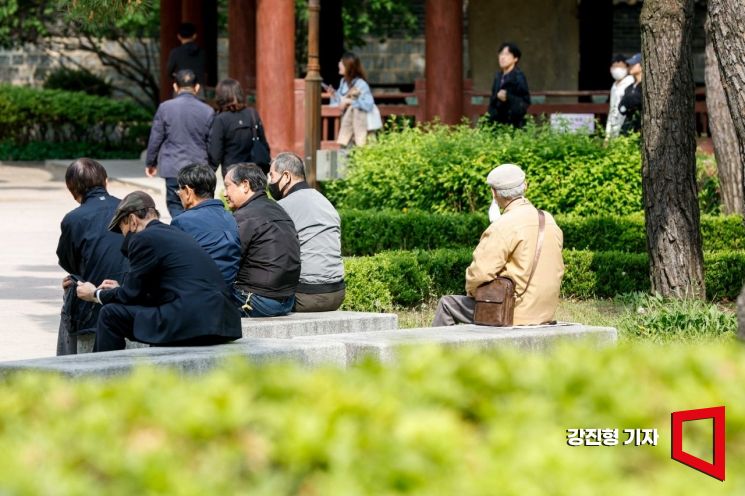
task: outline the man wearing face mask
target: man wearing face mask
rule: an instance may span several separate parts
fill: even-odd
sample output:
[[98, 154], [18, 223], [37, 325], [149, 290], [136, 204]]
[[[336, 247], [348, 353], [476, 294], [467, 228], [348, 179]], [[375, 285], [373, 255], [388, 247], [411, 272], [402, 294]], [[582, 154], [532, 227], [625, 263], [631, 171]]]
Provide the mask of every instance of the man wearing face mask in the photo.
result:
[[611, 139], [619, 136], [625, 117], [619, 110], [619, 104], [625, 92], [626, 88], [634, 82], [634, 77], [629, 75], [628, 66], [624, 55], [618, 54], [613, 57], [610, 69], [611, 75], [615, 81], [611, 87], [609, 105], [609, 110], [606, 128], [606, 142]]
[[300, 245], [301, 266], [300, 281], [295, 294], [295, 311], [306, 312], [335, 311], [340, 307], [345, 297], [344, 268], [341, 253], [341, 239], [340, 218], [335, 208], [324, 196], [307, 184], [302, 159], [293, 153], [286, 152], [280, 154], [272, 161], [269, 174], [269, 191], [291, 218], [298, 233]]
[[130, 269], [121, 284], [113, 280], [104, 280], [97, 288], [90, 282], [78, 282], [77, 293], [79, 298], [103, 305], [98, 318], [94, 352], [124, 349], [125, 338], [155, 345], [197, 346], [223, 343], [242, 337], [240, 318], [219, 270], [211, 258], [190, 235], [161, 222], [153, 200], [146, 192], [136, 191], [126, 196], [119, 204], [107, 229], [124, 234], [122, 253], [129, 259]]

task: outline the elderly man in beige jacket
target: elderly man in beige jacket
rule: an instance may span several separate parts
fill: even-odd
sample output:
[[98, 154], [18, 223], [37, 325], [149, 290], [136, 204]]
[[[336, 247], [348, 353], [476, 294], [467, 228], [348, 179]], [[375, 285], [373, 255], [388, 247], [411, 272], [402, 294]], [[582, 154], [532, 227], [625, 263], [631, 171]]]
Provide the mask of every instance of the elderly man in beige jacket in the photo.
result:
[[500, 276], [514, 280], [516, 295], [526, 292], [516, 299], [513, 325], [532, 325], [552, 322], [559, 300], [559, 291], [564, 269], [562, 254], [563, 234], [551, 215], [545, 212], [545, 236], [540, 256], [531, 281], [525, 292], [536, 251], [539, 226], [538, 210], [524, 197], [527, 186], [524, 172], [517, 165], [503, 164], [491, 171], [486, 180], [492, 190], [492, 194], [503, 213], [484, 232], [473, 254], [473, 261], [466, 271], [466, 296], [448, 295], [440, 299], [432, 326], [444, 326], [462, 323], [472, 323], [475, 303], [473, 296], [476, 289]]

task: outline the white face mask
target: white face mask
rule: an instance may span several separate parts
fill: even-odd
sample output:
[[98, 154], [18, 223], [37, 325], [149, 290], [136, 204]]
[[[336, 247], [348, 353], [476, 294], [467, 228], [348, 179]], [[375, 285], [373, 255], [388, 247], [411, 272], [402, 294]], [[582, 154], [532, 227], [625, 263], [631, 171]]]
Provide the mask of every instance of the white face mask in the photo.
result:
[[610, 72], [612, 76], [615, 81], [618, 81], [622, 79], [628, 75], [628, 69], [620, 67], [613, 67], [615, 68], [611, 68]]

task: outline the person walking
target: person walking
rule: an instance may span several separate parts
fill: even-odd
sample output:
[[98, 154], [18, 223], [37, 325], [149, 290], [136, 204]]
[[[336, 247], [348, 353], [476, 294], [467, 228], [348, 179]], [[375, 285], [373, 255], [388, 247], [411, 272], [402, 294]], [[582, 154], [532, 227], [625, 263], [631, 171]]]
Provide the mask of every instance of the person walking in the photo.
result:
[[337, 106], [343, 111], [337, 143], [342, 146], [349, 147], [353, 139], [356, 146], [363, 146], [367, 143], [368, 135], [368, 113], [373, 112], [375, 105], [365, 72], [358, 56], [351, 52], [345, 52], [338, 63], [339, 73], [342, 77], [338, 90], [334, 90], [330, 85], [325, 85], [324, 89], [330, 94], [330, 102], [332, 106]]
[[629, 67], [629, 72], [634, 78], [634, 82], [626, 88], [624, 94], [619, 103], [619, 111], [625, 118], [620, 131], [620, 135], [625, 135], [635, 132], [640, 132], [642, 125], [642, 65], [642, 56], [640, 52], [625, 61]]
[[167, 208], [173, 219], [184, 210], [179, 198], [177, 176], [182, 167], [195, 163], [207, 163], [207, 146], [210, 129], [214, 116], [212, 108], [198, 99], [196, 95], [201, 87], [196, 81], [194, 72], [187, 69], [177, 72], [174, 87], [177, 96], [160, 104], [154, 118], [147, 148], [145, 173], [149, 177], [154, 177], [159, 173], [165, 179]]
[[633, 76], [629, 74], [627, 59], [624, 55], [618, 54], [612, 58], [610, 69], [610, 73], [614, 80], [610, 91], [608, 119], [606, 125], [606, 142], [609, 140], [619, 136], [625, 117], [619, 110], [619, 104], [624, 94], [627, 87], [634, 83], [635, 80]]
[[270, 148], [265, 136], [263, 124], [257, 111], [245, 104], [244, 92], [239, 82], [233, 79], [225, 79], [219, 83], [216, 89], [216, 99], [218, 107], [218, 112], [214, 119], [210, 132], [208, 150], [210, 166], [216, 171], [220, 165], [223, 179], [231, 166], [238, 163], [256, 163], [266, 175], [269, 171], [270, 157]]
[[500, 71], [495, 76], [492, 87], [488, 110], [489, 122], [509, 125], [520, 128], [524, 126], [526, 113], [531, 101], [527, 81], [525, 76], [518, 66], [521, 55], [521, 51], [515, 44], [507, 42], [500, 46], [498, 52]]

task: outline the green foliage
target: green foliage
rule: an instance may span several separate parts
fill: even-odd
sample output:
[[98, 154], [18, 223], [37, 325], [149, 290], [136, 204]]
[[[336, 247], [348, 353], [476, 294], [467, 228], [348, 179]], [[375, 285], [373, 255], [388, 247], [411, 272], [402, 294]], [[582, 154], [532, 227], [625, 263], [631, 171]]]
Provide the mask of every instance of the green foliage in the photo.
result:
[[723, 312], [716, 305], [693, 299], [687, 300], [666, 299], [661, 296], [635, 293], [625, 297], [626, 302], [632, 309], [619, 322], [619, 329], [629, 337], [664, 343], [674, 341], [707, 341], [719, 339], [731, 339], [735, 337], [737, 329], [737, 316], [733, 313]]
[[[745, 430], [744, 351], [734, 343], [720, 343], [705, 347], [673, 345], [664, 348], [636, 343], [599, 349], [572, 343], [543, 354], [504, 349], [491, 350], [419, 348], [384, 366], [373, 361], [346, 370], [330, 367], [313, 370], [294, 364], [251, 365], [235, 361], [210, 374], [185, 379], [174, 372], [144, 369], [128, 377], [107, 380], [63, 378], [46, 374], [17, 374], [0, 381], [0, 492], [6, 494], [105, 495], [162, 494], [342, 495], [403, 494], [430, 495], [647, 495], [745, 493]], [[727, 481], [719, 482], [670, 459], [670, 412], [719, 405], [727, 406]], [[618, 428], [620, 445], [605, 447], [569, 447], [566, 440], [568, 428]], [[624, 446], [624, 429], [653, 428], [660, 432], [657, 446]]]
[[[464, 294], [465, 272], [472, 259], [472, 249], [443, 249], [428, 251], [396, 251], [384, 252], [368, 257], [345, 257], [347, 293], [343, 309], [361, 311], [391, 311], [396, 308], [417, 306], [445, 294]], [[650, 285], [648, 259], [646, 254], [615, 252], [595, 252], [583, 250], [563, 250], [565, 270], [561, 291], [562, 297], [581, 298], [608, 298], [631, 292], [650, 292]], [[731, 300], [737, 297], [745, 281], [745, 251], [731, 252], [706, 252], [704, 257], [705, 281], [709, 298], [717, 300]]]
[[48, 74], [44, 84], [44, 89], [53, 89], [82, 92], [92, 95], [106, 97], [110, 97], [112, 92], [112, 87], [105, 79], [85, 69], [73, 69], [66, 67], [61, 67]]
[[[342, 247], [345, 255], [368, 255], [387, 250], [429, 249], [467, 247], [474, 248], [488, 224], [487, 213], [447, 213], [441, 214], [418, 211], [403, 212], [392, 210], [363, 210], [343, 209], [339, 211], [342, 221]], [[581, 216], [571, 214], [554, 216], [564, 235], [564, 247], [570, 249], [646, 253], [646, 235], [643, 214], [634, 214], [622, 216], [606, 215]], [[704, 251], [745, 250], [745, 225], [741, 216], [720, 216], [702, 215], [701, 222]]]
[[484, 212], [491, 202], [490, 191], [484, 180], [491, 168], [503, 163], [518, 163], [526, 170], [530, 198], [539, 207], [554, 213], [574, 213], [579, 215], [614, 214], [619, 215], [641, 211], [641, 163], [637, 137], [615, 139], [606, 148], [600, 139], [584, 135], [553, 131], [549, 127], [530, 124], [522, 131], [484, 126], [473, 128], [465, 124], [459, 126], [427, 125], [382, 134], [377, 143], [356, 149], [351, 153], [348, 179], [325, 185], [329, 200], [343, 208], [375, 209], [388, 208], [397, 210], [416, 209], [438, 212]]
[[45, 142], [31, 142], [19, 145], [9, 142], [0, 142], [0, 160], [13, 161], [42, 161], [52, 159], [69, 159], [79, 157], [94, 157], [98, 159], [139, 159], [142, 149], [134, 144], [116, 145], [108, 145], [101, 143], [72, 141], [59, 143]]
[[130, 153], [141, 150], [146, 146], [151, 117], [147, 111], [127, 101], [120, 101], [80, 93], [57, 90], [39, 90], [30, 88], [0, 85], [0, 134], [3, 138], [3, 150], [10, 155], [42, 155], [41, 150], [63, 150], [90, 149], [115, 152], [120, 151]]
[[67, 8], [69, 18], [89, 25], [102, 26], [120, 23], [122, 20], [145, 17], [153, 10], [155, 4], [160, 4], [151, 0], [58, 0], [60, 6]]

